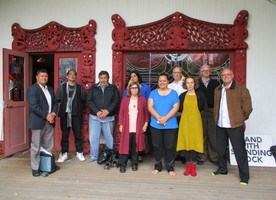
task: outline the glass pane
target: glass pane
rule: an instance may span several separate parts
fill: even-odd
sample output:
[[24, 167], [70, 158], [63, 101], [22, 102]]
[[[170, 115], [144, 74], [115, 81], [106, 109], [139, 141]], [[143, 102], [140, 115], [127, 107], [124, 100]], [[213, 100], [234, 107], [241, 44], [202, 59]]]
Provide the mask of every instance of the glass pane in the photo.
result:
[[151, 89], [157, 88], [157, 79], [159, 74], [164, 73], [168, 74], [171, 82], [172, 80], [172, 70], [174, 66], [179, 65], [182, 69], [185, 76], [189, 76], [198, 77], [200, 72], [200, 68], [203, 64], [207, 64], [211, 67], [212, 77], [214, 79], [218, 79], [220, 71], [226, 67], [230, 67], [230, 53], [203, 53], [195, 53], [187, 54], [183, 53], [165, 54], [139, 53], [127, 53], [126, 56], [127, 75], [132, 71], [137, 71], [141, 74], [142, 78], [145, 83], [150, 85]]
[[59, 85], [65, 82], [66, 82], [66, 73], [71, 69], [75, 70], [76, 71], [77, 71], [78, 59], [79, 58], [59, 58]]
[[24, 57], [9, 55], [9, 76], [8, 80], [9, 80], [8, 84], [9, 90], [9, 101], [24, 101]]

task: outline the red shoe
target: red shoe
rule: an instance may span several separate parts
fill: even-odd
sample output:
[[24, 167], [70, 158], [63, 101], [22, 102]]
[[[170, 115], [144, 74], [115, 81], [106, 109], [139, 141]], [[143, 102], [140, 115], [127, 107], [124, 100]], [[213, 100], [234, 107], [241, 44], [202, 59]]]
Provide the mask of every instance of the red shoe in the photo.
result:
[[197, 176], [196, 170], [196, 166], [197, 165], [193, 164], [191, 166], [191, 176]]
[[191, 172], [191, 166], [192, 166], [190, 162], [186, 163], [186, 170], [183, 174], [186, 176], [188, 176]]

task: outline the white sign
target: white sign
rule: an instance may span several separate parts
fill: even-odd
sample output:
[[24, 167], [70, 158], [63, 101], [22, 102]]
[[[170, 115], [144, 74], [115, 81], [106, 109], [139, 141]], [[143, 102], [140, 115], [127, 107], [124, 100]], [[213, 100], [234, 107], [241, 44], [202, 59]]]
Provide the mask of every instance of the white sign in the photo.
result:
[[[270, 150], [270, 147], [273, 146], [272, 141], [272, 136], [270, 135], [245, 134], [246, 150], [247, 150], [248, 160], [249, 166], [259, 166], [276, 167], [275, 160]], [[230, 161], [231, 165], [237, 165], [236, 160], [234, 155], [234, 151], [231, 144], [230, 140], [229, 139], [229, 143]]]

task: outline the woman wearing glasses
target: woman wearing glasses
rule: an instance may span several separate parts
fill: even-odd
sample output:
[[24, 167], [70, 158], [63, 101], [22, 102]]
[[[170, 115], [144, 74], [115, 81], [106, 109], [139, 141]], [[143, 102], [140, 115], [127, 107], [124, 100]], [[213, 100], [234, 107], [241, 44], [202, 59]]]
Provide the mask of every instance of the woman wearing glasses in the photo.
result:
[[120, 106], [119, 119], [119, 130], [121, 134], [119, 150], [120, 157], [119, 155], [120, 171], [121, 173], [125, 173], [126, 169], [127, 162], [130, 154], [132, 168], [133, 172], [138, 170], [138, 152], [144, 151], [146, 146], [145, 143], [145, 136], [144, 132], [146, 131], [148, 125], [149, 119], [149, 114], [147, 108], [147, 103], [145, 98], [140, 95], [140, 88], [139, 83], [135, 82], [131, 82], [128, 87], [127, 96], [123, 98]]

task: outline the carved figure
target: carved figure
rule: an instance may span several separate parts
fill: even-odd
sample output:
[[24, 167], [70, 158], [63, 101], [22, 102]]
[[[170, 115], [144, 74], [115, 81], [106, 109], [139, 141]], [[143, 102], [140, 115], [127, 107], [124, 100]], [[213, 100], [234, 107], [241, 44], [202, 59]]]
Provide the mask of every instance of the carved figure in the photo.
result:
[[243, 11], [240, 11], [235, 20], [234, 23], [235, 26], [230, 30], [230, 34], [229, 35], [233, 40], [229, 43], [229, 47], [232, 48], [247, 48], [248, 46], [246, 42], [244, 42], [244, 39], [246, 39], [248, 35], [248, 32], [246, 28], [245, 27], [247, 26], [248, 22], [248, 12], [245, 10], [241, 10]]
[[183, 16], [179, 13], [178, 13], [173, 14], [173, 15], [171, 23], [172, 23], [173, 27], [170, 28], [167, 34], [168, 38], [170, 38], [167, 42], [167, 44], [168, 48], [172, 49], [176, 49], [185, 48], [188, 46], [188, 43], [186, 39], [185, 39], [188, 35], [188, 34], [187, 30], [182, 27], [184, 23]]
[[114, 50], [121, 50], [129, 47], [129, 43], [130, 42], [126, 41], [129, 37], [129, 33], [126, 27], [125, 21], [119, 16], [121, 15], [115, 14], [113, 15], [112, 16], [112, 22], [115, 28], [112, 32], [112, 38], [115, 42], [113, 43], [112, 48]]
[[12, 49], [20, 51], [26, 48], [26, 44], [25, 41], [27, 37], [27, 35], [23, 29], [21, 28], [19, 24], [15, 23], [14, 25], [13, 23], [12, 30], [12, 35], [14, 38], [13, 42], [12, 43]]

